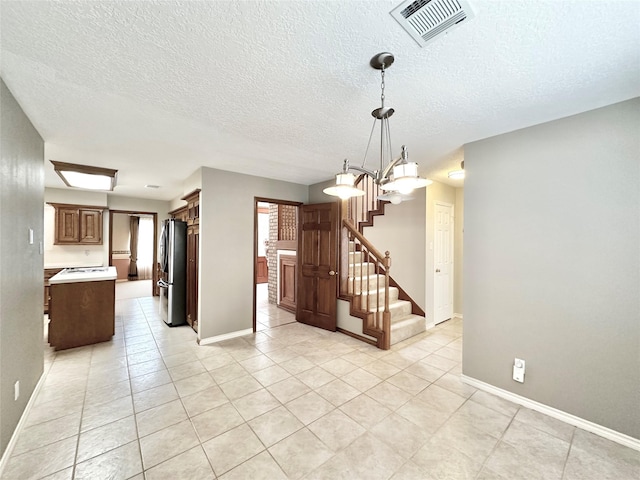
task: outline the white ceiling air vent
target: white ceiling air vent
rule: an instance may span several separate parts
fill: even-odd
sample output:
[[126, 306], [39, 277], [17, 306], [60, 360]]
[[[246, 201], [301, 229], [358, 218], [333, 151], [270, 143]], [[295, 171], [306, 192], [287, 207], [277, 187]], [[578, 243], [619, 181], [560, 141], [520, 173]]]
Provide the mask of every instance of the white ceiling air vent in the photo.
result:
[[424, 46], [439, 35], [447, 32], [464, 21], [473, 18], [473, 12], [465, 0], [406, 0], [393, 9], [390, 13], [420, 46]]

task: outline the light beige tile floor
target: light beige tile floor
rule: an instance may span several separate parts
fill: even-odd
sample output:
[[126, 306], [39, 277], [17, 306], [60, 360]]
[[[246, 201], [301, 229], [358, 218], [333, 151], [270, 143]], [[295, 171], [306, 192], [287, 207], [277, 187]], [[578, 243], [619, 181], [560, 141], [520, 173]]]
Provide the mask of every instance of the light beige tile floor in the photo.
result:
[[3, 480], [133, 479], [137, 480], [276, 479], [511, 479], [620, 480], [640, 478], [640, 453], [460, 383], [463, 320], [454, 319], [385, 352], [346, 336], [291, 322], [291, 315], [266, 304], [259, 305], [258, 333], [208, 346], [198, 346], [190, 327], [169, 328], [159, 319], [154, 298], [117, 300], [116, 336], [109, 342], [55, 353], [46, 347], [46, 377], [2, 476]]

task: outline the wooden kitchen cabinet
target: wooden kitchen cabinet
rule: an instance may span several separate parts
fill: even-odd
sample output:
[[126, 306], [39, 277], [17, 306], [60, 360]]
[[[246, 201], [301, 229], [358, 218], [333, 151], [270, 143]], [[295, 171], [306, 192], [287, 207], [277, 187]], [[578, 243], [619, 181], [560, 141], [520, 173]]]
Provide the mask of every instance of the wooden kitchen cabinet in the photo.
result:
[[172, 218], [186, 222], [187, 222], [188, 213], [187, 208], [187, 206], [183, 206], [181, 207], [176, 209], [169, 212], [168, 212], [171, 217]]
[[55, 207], [55, 244], [70, 243], [78, 243], [79, 237], [79, 209], [71, 207]]
[[86, 206], [50, 203], [55, 209], [55, 227], [54, 244], [57, 245], [101, 245], [103, 242], [102, 230], [103, 223], [102, 216], [103, 210], [107, 207]]
[[187, 300], [186, 305], [187, 321], [197, 333], [198, 326], [198, 279], [199, 247], [199, 225], [188, 226], [187, 231]]
[[44, 314], [49, 313], [50, 286], [49, 281], [50, 278], [60, 272], [64, 268], [45, 268], [44, 271]]
[[186, 306], [187, 322], [197, 333], [198, 329], [198, 305], [199, 287], [198, 283], [199, 277], [199, 225], [200, 221], [199, 216], [200, 189], [196, 189], [181, 199], [187, 201], [187, 205], [168, 213], [174, 218], [187, 222], [187, 260], [186, 283]]
[[[56, 350], [60, 350], [109, 341], [115, 333], [115, 280], [105, 280], [101, 281], [82, 281], [75, 283], [50, 284], [49, 324], [48, 329], [48, 342]], [[115, 277], [115, 268], [112, 276]]]
[[102, 244], [102, 210], [86, 209], [80, 209], [79, 220], [79, 228], [80, 232], [79, 243], [86, 244]]
[[279, 290], [279, 306], [282, 308], [295, 313], [296, 309], [296, 282], [297, 276], [296, 272], [297, 264], [297, 259], [295, 255], [280, 255], [279, 276], [280, 287]]

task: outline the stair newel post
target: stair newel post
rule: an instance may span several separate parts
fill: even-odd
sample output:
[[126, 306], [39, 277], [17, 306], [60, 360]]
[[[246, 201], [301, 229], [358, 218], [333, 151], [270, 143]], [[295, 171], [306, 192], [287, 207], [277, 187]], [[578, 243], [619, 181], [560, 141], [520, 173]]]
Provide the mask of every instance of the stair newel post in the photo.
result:
[[361, 250], [360, 260], [359, 262], [360, 290], [359, 295], [360, 293], [360, 309], [363, 311], [367, 311], [367, 308], [364, 306], [363, 301], [366, 300], [364, 283], [365, 279], [363, 269], [363, 264], [366, 253], [367, 255], [367, 250], [362, 243], [359, 243]]
[[391, 263], [390, 254], [388, 250], [385, 253], [384, 265], [385, 271], [385, 302], [383, 318], [384, 343], [383, 344], [382, 349], [387, 350], [390, 348], [390, 333], [391, 325], [389, 305], [389, 279]]
[[375, 300], [376, 324], [376, 328], [382, 329], [383, 325], [383, 316], [380, 311], [380, 303], [379, 305], [380, 297], [380, 279], [379, 270], [380, 260], [376, 257], [374, 273], [376, 274], [376, 281]]
[[339, 275], [339, 283], [340, 295], [352, 293], [349, 291], [350, 285], [349, 274], [350, 252], [350, 244], [351, 236], [345, 224], [346, 221], [345, 214], [348, 215], [349, 209], [349, 200], [341, 202], [341, 214], [342, 220], [341, 224], [340, 249], [340, 263], [338, 267]]

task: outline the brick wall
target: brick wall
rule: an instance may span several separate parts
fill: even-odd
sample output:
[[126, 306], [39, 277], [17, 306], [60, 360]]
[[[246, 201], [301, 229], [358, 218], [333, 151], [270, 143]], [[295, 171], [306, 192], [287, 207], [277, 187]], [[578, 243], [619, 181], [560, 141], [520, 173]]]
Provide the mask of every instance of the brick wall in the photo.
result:
[[270, 304], [277, 304], [277, 248], [276, 246], [278, 238], [278, 204], [269, 204], [269, 246], [267, 254], [268, 274], [268, 299]]

